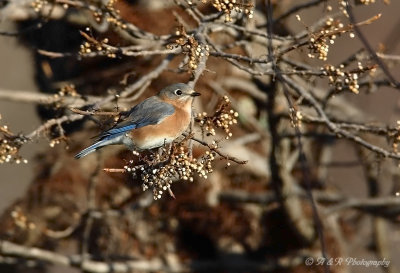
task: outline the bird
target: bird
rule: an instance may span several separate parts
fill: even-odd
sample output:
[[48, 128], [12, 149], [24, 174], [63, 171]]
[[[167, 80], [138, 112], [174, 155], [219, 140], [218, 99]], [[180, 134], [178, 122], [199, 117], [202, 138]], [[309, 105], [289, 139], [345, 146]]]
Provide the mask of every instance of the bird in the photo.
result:
[[77, 159], [81, 158], [105, 146], [119, 144], [125, 145], [129, 150], [136, 151], [141, 151], [148, 150], [160, 147], [166, 144], [170, 144], [186, 130], [191, 120], [192, 114], [192, 103], [194, 98], [202, 94], [194, 91], [189, 85], [182, 83], [176, 83], [163, 88], [159, 93], [144, 100], [132, 108], [126, 113], [125, 117], [112, 127], [99, 135], [95, 143], [79, 152], [75, 157]]

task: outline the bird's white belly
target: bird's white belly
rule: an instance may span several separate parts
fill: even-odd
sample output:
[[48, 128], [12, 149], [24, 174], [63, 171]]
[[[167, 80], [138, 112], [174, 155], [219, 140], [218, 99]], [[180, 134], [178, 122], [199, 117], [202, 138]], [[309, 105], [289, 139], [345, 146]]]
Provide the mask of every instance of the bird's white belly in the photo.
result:
[[155, 148], [160, 147], [166, 144], [170, 144], [176, 138], [172, 137], [161, 137], [159, 138], [154, 138], [147, 140], [141, 145], [140, 146], [138, 145], [137, 147], [142, 150], [152, 149]]

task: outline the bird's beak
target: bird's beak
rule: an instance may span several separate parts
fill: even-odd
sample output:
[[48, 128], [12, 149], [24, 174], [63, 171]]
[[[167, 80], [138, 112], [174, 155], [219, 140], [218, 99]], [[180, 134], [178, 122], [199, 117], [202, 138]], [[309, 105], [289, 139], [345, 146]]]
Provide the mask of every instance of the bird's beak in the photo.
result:
[[200, 96], [201, 94], [202, 93], [194, 92], [190, 94], [192, 97]]

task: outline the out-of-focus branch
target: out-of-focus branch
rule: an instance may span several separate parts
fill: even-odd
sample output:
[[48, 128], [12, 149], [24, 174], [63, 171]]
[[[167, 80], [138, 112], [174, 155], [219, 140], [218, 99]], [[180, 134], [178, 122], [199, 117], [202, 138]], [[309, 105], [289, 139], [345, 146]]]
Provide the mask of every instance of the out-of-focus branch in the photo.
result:
[[368, 51], [377, 64], [379, 65], [383, 72], [390, 81], [395, 88], [400, 89], [400, 82], [395, 79], [392, 75], [387, 67], [378, 56], [375, 51], [370, 44], [361, 31], [358, 24], [355, 23], [355, 17], [353, 13], [353, 9], [348, 0], [346, 0], [346, 9], [349, 16], [349, 21], [353, 24], [354, 28], [354, 30], [367, 51]]
[[[100, 153], [97, 153], [96, 164], [95, 170], [94, 170], [89, 179], [87, 191], [87, 208], [89, 212], [96, 209], [96, 192], [99, 179], [98, 177], [101, 169], [100, 166]], [[80, 248], [81, 254], [85, 260], [90, 256], [89, 250], [90, 242], [90, 237], [92, 230], [94, 219], [90, 213], [86, 217], [84, 224], [84, 229], [82, 233], [82, 238]]]
[[290, 77], [283, 75], [282, 77], [288, 85], [306, 100], [311, 103], [311, 104], [318, 114], [324, 123], [328, 128], [330, 130], [335, 134], [337, 134], [357, 143], [368, 149], [385, 157], [388, 157], [396, 159], [400, 159], [400, 154], [394, 153], [395, 152], [390, 152], [382, 148], [372, 144], [366, 141], [360, 137], [351, 133], [348, 131], [343, 129], [338, 126], [333, 122], [332, 122], [323, 109], [321, 105], [310, 93], [305, 90], [299, 85], [294, 82]]
[[52, 95], [48, 95], [40, 93], [36, 91], [30, 91], [10, 90], [0, 89], [0, 100], [16, 102], [28, 103], [32, 103], [46, 105], [50, 105], [56, 103], [60, 103], [64, 105], [68, 105], [70, 107], [81, 107], [84, 105], [92, 103], [99, 100], [99, 97], [91, 96], [85, 96], [85, 98], [79, 97], [59, 97]]
[[245, 164], [249, 161], [245, 160], [240, 160], [236, 158], [223, 153], [218, 149], [204, 141], [201, 140], [194, 137], [191, 138], [191, 139], [198, 143], [199, 143], [204, 146], [208, 147], [211, 151], [213, 151], [219, 155], [221, 157], [227, 160], [234, 162], [238, 164]]
[[87, 58], [91, 58], [103, 56], [107, 56], [110, 54], [115, 54], [122, 55], [130, 57], [149, 56], [159, 55], [176, 54], [180, 54], [180, 49], [155, 49], [151, 50], [151, 49], [146, 50], [141, 48], [140, 50], [134, 49], [131, 47], [117, 47], [103, 44], [101, 45], [106, 48], [103, 50], [87, 53], [77, 54], [79, 53], [70, 53], [56, 52], [40, 49], [38, 51], [39, 54], [52, 58], [61, 58], [72, 57], [79, 58], [77, 57]]
[[[327, 206], [324, 210], [324, 215], [329, 215], [333, 213], [338, 213], [344, 210], [350, 209], [354, 209], [377, 216], [385, 217], [392, 220], [396, 220], [396, 216], [400, 215], [400, 198], [396, 197], [391, 197], [359, 198], [350, 198], [338, 193], [331, 193], [317, 190], [313, 192], [316, 201]], [[233, 190], [229, 191], [223, 191], [219, 196], [220, 201], [233, 202], [253, 203], [266, 205], [279, 201], [273, 192], [255, 193], [251, 193], [240, 190]], [[305, 191], [299, 188], [289, 194], [294, 194], [302, 198], [307, 198]], [[285, 195], [283, 198], [287, 198]]]
[[291, 8], [291, 9], [284, 13], [274, 20], [274, 23], [276, 23], [280, 21], [285, 19], [291, 15], [300, 11], [307, 8], [319, 5], [321, 3], [327, 1], [325, 0], [311, 0], [311, 1], [304, 3], [298, 5]]
[[[8, 241], [0, 241], [0, 254], [3, 256], [11, 256], [37, 260], [53, 264], [78, 268], [86, 272], [100, 273], [117, 272], [131, 272], [132, 270], [149, 271], [164, 271], [169, 268], [163, 265], [161, 261], [157, 260], [145, 261], [140, 261], [112, 262], [110, 263], [94, 261], [89, 259], [85, 260], [80, 255], [68, 256], [51, 251], [45, 250], [38, 248], [22, 246]], [[175, 272], [183, 272], [188, 271], [187, 267], [175, 269]]]
[[310, 253], [300, 253], [295, 256], [290, 256], [279, 259], [274, 262], [261, 262], [244, 258], [243, 259], [215, 260], [196, 260], [183, 264], [176, 263], [172, 266], [168, 266], [159, 259], [147, 260], [129, 260], [121, 262], [101, 262], [89, 259], [84, 259], [79, 255], [68, 256], [51, 251], [33, 247], [27, 247], [4, 240], [0, 242], [0, 255], [7, 257], [19, 257], [68, 267], [77, 268], [85, 272], [98, 273], [107, 273], [116, 272], [125, 273], [135, 271], [154, 272], [158, 271], [174, 273], [200, 271], [205, 272], [225, 270], [245, 270], [269, 272], [273, 272], [279, 269], [286, 268], [290, 268], [302, 264], [305, 257], [310, 256]]
[[33, 140], [34, 138], [39, 136], [39, 135], [47, 130], [49, 130], [52, 126], [56, 125], [60, 125], [65, 122], [71, 122], [79, 120], [80, 120], [84, 117], [82, 115], [74, 114], [72, 115], [67, 115], [63, 116], [60, 118], [52, 119], [47, 121], [43, 124], [24, 137], [25, 138], [29, 140]]
[[[134, 92], [147, 83], [145, 82], [151, 81], [156, 78], [167, 68], [169, 64], [175, 56], [172, 54], [170, 54], [156, 67], [150, 72], [144, 76], [142, 77], [133, 84], [130, 85], [124, 90], [120, 93], [120, 97], [124, 98], [130, 96]], [[135, 95], [137, 96], [132, 96], [136, 98], [140, 95]]]
[[95, 111], [85, 111], [74, 108], [70, 108], [71, 111], [78, 114], [82, 115], [95, 116], [116, 116], [120, 115], [120, 112], [113, 112]]

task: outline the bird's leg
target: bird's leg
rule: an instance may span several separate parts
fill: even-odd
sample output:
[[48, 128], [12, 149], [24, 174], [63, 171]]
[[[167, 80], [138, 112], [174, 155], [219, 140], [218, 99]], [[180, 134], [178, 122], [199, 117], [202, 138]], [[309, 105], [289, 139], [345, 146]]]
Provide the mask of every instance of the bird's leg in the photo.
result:
[[166, 139], [164, 139], [164, 143], [158, 150], [158, 154], [161, 160], [162, 158], [164, 153], [165, 153], [169, 150], [167, 149], [168, 145], [166, 142]]
[[170, 156], [172, 152], [173, 144], [173, 143], [172, 141], [169, 145], [168, 150], [168, 155]]
[[158, 148], [156, 152], [154, 149], [149, 151], [150, 152], [148, 156], [148, 160], [147, 160], [150, 165], [155, 165], [157, 162], [157, 156], [159, 152], [159, 150]]
[[158, 155], [160, 159], [162, 158], [164, 146], [160, 146], [162, 147], [158, 148]]

